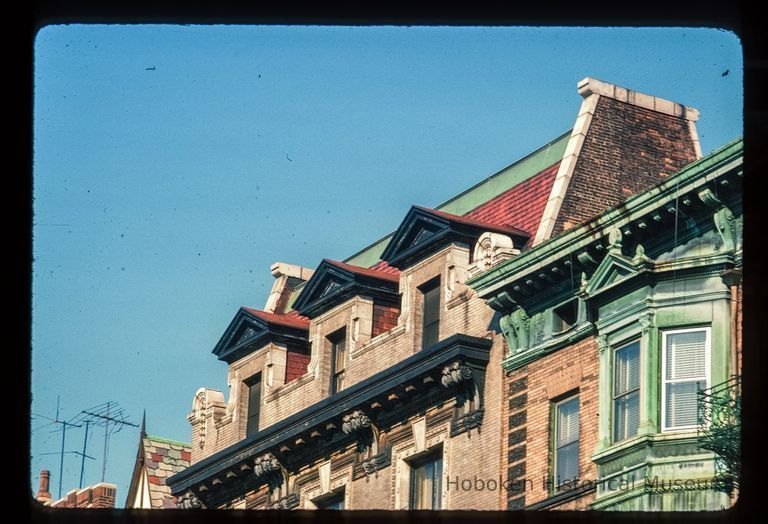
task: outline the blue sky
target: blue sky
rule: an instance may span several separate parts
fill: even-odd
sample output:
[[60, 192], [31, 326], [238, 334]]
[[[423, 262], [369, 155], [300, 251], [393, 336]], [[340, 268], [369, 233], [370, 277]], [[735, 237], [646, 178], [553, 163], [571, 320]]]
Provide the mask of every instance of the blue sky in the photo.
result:
[[[146, 408], [149, 434], [190, 441], [187, 417], [195, 390], [202, 386], [226, 390], [226, 366], [210, 353], [240, 305], [263, 307], [273, 281], [269, 268], [276, 260], [315, 268], [322, 258], [344, 259], [393, 230], [413, 203], [434, 207], [570, 129], [580, 106], [576, 83], [586, 75], [698, 108], [702, 113], [697, 125], [704, 155], [742, 134], [742, 54], [737, 36], [718, 29], [669, 28], [333, 27], [67, 25], [42, 28], [35, 41], [33, 291], [31, 488], [36, 491], [40, 469], [51, 469], [53, 496], [58, 492], [59, 456], [61, 437], [44, 417], [55, 417], [58, 395], [64, 420], [105, 401], [117, 401], [136, 424]], [[127, 428], [111, 437], [106, 480], [118, 484], [118, 507], [125, 502], [139, 431]], [[100, 481], [103, 432], [89, 435], [85, 485]], [[63, 472], [63, 494], [79, 485], [80, 460], [68, 453]], [[69, 430], [65, 449], [82, 451], [83, 429]]]

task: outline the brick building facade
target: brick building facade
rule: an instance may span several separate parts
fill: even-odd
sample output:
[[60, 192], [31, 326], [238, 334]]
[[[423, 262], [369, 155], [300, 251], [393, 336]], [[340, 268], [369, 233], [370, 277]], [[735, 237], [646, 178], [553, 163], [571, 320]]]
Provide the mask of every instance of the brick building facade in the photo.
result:
[[[560, 311], [562, 328], [553, 338], [552, 319], [531, 309], [524, 319], [519, 312], [523, 295], [547, 309], [575, 289], [560, 284], [570, 271], [578, 268], [576, 284], [582, 284], [580, 272], [613, 248], [596, 242], [572, 255], [579, 263], [559, 264], [515, 282], [517, 260], [538, 260], [535, 254], [582, 229], [576, 226], [626, 200], [631, 194], [653, 192], [674, 177], [676, 171], [701, 156], [694, 123], [699, 114], [691, 108], [587, 78], [578, 85], [584, 99], [574, 129], [435, 209], [413, 206], [395, 232], [342, 262], [325, 259], [313, 270], [277, 262], [271, 269], [276, 281], [264, 310], [241, 307], [212, 352], [228, 364], [229, 395], [203, 387], [196, 393], [189, 418], [192, 428], [191, 466], [166, 481], [181, 507], [221, 508], [496, 509], [542, 506], [585, 507], [594, 503], [594, 489], [564, 496], [548, 487], [554, 453], [551, 434], [552, 402], [560, 402], [554, 413], [570, 424], [587, 416], [577, 439], [567, 431], [557, 448], [558, 466], [597, 478], [601, 464], [590, 457], [604, 436], [597, 418], [602, 411], [604, 370], [593, 328], [587, 328], [583, 303]], [[465, 489], [478, 478], [484, 482], [484, 489]]]

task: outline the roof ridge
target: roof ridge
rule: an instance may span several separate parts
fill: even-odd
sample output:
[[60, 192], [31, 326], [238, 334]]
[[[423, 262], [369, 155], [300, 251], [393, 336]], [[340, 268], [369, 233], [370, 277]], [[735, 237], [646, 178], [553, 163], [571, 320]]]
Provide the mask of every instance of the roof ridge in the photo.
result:
[[145, 433], [144, 438], [150, 440], [166, 443], [178, 445], [185, 447], [191, 448], [193, 444], [171, 439], [160, 437], [154, 436], [146, 434]]

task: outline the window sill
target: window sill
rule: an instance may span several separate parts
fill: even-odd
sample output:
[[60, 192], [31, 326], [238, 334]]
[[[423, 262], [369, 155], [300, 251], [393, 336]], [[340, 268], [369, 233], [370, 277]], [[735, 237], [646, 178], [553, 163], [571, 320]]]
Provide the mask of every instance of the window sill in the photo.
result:
[[383, 333], [373, 338], [368, 342], [350, 353], [350, 359], [354, 360], [363, 354], [384, 344], [404, 333], [406, 330], [405, 324], [400, 324]]

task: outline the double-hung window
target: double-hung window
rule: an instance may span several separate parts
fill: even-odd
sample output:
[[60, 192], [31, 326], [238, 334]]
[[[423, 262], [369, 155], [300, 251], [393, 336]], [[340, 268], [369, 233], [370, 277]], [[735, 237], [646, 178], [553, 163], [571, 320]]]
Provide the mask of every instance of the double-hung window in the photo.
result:
[[575, 396], [554, 404], [554, 444], [553, 477], [557, 488], [564, 483], [578, 479], [579, 475], [579, 397]]
[[332, 395], [342, 390], [344, 386], [344, 377], [346, 362], [346, 332], [343, 328], [342, 330], [329, 337], [331, 344], [331, 381], [330, 394]]
[[640, 344], [638, 340], [617, 349], [614, 356], [613, 407], [613, 442], [620, 442], [636, 435], [638, 430], [639, 420], [640, 382]]
[[423, 303], [423, 314], [422, 349], [427, 348], [439, 341], [440, 303], [440, 281], [439, 277], [430, 281], [419, 288], [422, 293]]
[[411, 484], [409, 505], [409, 509], [441, 509], [442, 505], [442, 452], [439, 451], [411, 464]]
[[694, 429], [697, 424], [697, 392], [708, 387], [711, 338], [710, 328], [703, 328], [662, 331], [662, 425], [663, 431]]
[[261, 396], [261, 373], [258, 373], [244, 382], [248, 390], [247, 424], [246, 425], [246, 438], [259, 431], [260, 400]]

